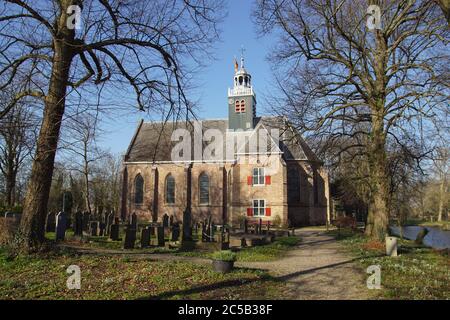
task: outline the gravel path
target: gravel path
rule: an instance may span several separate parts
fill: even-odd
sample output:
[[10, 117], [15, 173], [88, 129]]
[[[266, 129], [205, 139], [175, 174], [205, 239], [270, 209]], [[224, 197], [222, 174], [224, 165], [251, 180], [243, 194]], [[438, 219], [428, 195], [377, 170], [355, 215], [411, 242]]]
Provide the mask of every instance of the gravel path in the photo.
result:
[[283, 298], [304, 300], [309, 299], [369, 299], [369, 292], [365, 285], [367, 277], [361, 270], [355, 266], [355, 262], [349, 257], [343, 253], [341, 245], [331, 237], [326, 235], [323, 232], [316, 230], [301, 229], [296, 231], [296, 235], [301, 237], [302, 241], [297, 248], [289, 251], [286, 256], [278, 260], [270, 262], [244, 262], [236, 263], [236, 266], [242, 267], [263, 269], [268, 271], [279, 279], [287, 282], [289, 290]]

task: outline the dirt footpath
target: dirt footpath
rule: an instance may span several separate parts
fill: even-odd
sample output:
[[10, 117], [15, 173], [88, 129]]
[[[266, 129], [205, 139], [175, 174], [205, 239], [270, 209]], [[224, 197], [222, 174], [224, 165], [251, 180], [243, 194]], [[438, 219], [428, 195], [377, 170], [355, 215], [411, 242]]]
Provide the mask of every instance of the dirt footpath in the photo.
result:
[[269, 262], [239, 262], [235, 265], [239, 267], [258, 268], [267, 270], [279, 279], [287, 282], [289, 290], [283, 299], [369, 299], [369, 291], [366, 287], [366, 283], [367, 275], [355, 266], [355, 262], [350, 257], [343, 253], [341, 245], [331, 237], [318, 230], [306, 229], [301, 229], [296, 231], [296, 235], [300, 236], [302, 241], [297, 248], [289, 251], [286, 256], [278, 260]]

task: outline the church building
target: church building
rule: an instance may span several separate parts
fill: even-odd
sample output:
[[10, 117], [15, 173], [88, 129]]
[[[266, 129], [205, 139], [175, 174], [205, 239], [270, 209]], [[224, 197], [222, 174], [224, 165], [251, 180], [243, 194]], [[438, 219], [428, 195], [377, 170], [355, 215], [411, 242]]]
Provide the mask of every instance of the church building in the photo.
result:
[[239, 68], [236, 62], [232, 88], [228, 88], [228, 118], [204, 120], [196, 122], [140, 122], [125, 154], [123, 166], [122, 218], [126, 219], [135, 211], [140, 221], [161, 222], [165, 214], [175, 221], [182, 221], [184, 211], [190, 213], [192, 221], [199, 222], [211, 216], [213, 223], [235, 225], [245, 218], [257, 221], [262, 220], [285, 226], [324, 225], [329, 217], [329, 189], [327, 173], [321, 162], [286, 118], [257, 116], [256, 107], [256, 97], [251, 76], [244, 67], [244, 58]]

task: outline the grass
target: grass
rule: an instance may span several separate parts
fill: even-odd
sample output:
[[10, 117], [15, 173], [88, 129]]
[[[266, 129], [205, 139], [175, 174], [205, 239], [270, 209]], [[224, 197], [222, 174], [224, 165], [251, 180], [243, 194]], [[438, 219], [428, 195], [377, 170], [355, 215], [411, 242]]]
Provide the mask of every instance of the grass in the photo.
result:
[[[265, 245], [243, 248], [236, 252], [236, 261], [245, 262], [251, 262], [272, 261], [277, 259], [281, 257], [286, 254], [289, 250], [296, 246], [301, 240], [297, 237], [279, 237], [272, 243]], [[214, 252], [206, 251], [192, 251], [188, 252], [183, 252], [175, 253], [178, 255], [207, 258], [212, 258]]]
[[399, 239], [398, 257], [385, 257], [384, 244], [374, 241], [369, 240], [359, 233], [353, 233], [347, 230], [341, 230], [340, 234], [336, 231], [330, 231], [329, 234], [333, 235], [344, 245], [351, 255], [357, 259], [362, 267], [365, 269], [370, 265], [381, 265], [381, 280], [382, 288], [377, 294], [376, 298], [387, 299], [403, 299], [407, 300], [426, 299], [450, 299], [450, 260], [448, 251], [437, 251], [433, 249], [421, 246], [417, 246], [414, 242]]
[[[194, 264], [189, 262], [163, 261], [156, 262], [142, 259], [124, 258], [116, 256], [75, 255], [69, 252], [47, 254], [47, 255], [20, 256], [13, 259], [8, 258], [4, 250], [0, 248], [0, 299], [273, 299], [282, 297], [282, 293], [285, 289], [283, 284], [273, 279], [263, 271], [244, 269], [239, 269], [227, 274], [213, 272], [211, 266]], [[69, 290], [66, 286], [66, 282], [69, 276], [66, 271], [69, 265], [78, 265], [81, 270], [81, 290]]]

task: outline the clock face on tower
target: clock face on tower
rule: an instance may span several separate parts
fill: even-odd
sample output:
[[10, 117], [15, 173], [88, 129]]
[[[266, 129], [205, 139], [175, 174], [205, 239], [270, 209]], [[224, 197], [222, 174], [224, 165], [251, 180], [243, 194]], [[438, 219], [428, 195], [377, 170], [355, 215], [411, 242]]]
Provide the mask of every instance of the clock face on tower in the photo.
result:
[[234, 100], [233, 102], [233, 99], [229, 98], [231, 99], [228, 100], [229, 104], [233, 104]]

